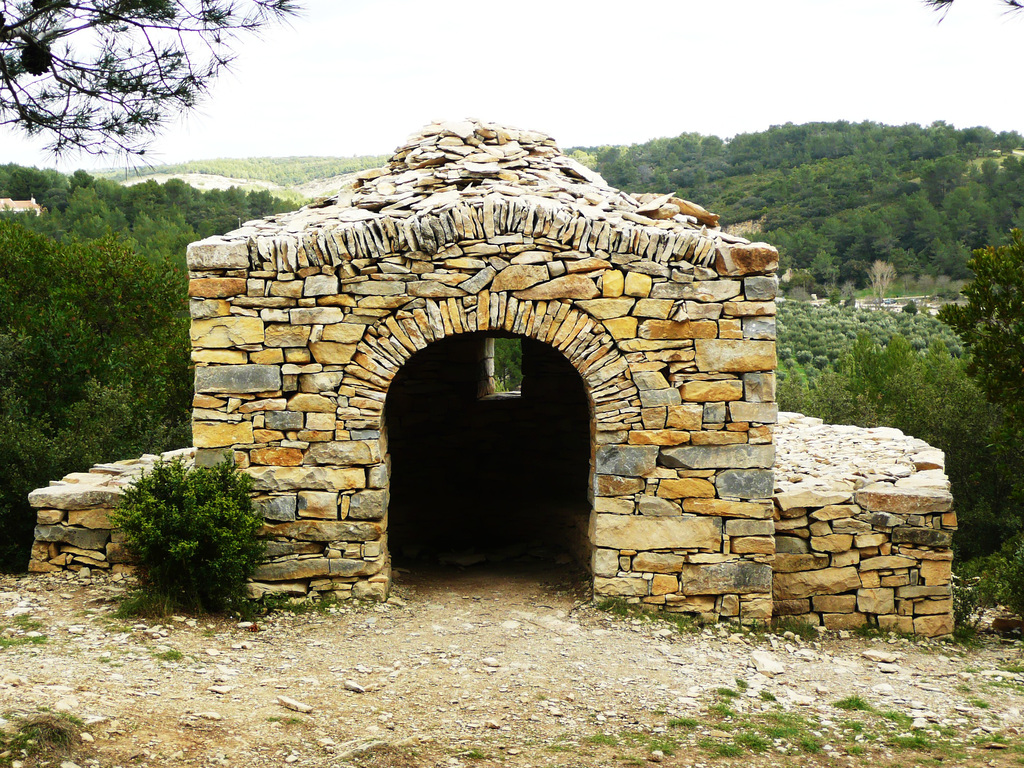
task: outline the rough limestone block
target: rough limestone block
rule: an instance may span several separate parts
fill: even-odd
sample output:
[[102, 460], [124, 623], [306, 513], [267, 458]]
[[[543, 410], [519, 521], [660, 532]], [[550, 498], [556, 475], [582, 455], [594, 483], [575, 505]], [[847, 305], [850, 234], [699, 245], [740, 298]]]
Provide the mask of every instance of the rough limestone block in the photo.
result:
[[617, 550], [598, 548], [594, 548], [592, 556], [592, 572], [595, 577], [604, 577], [609, 578], [615, 576], [619, 569], [619, 554]]
[[873, 589], [860, 589], [857, 593], [857, 610], [863, 613], [878, 614], [889, 614], [895, 612], [894, 590], [890, 588], [877, 588]]
[[811, 603], [813, 610], [828, 613], [854, 613], [857, 609], [857, 595], [849, 594], [843, 595], [822, 595], [811, 597]]
[[728, 470], [718, 473], [715, 483], [719, 496], [746, 499], [766, 499], [772, 496], [774, 485], [774, 474], [772, 470], [750, 469], [748, 470]]
[[684, 446], [661, 449], [660, 462], [667, 467], [686, 469], [727, 469], [772, 468], [774, 461], [775, 449], [773, 445], [743, 445], [705, 446]]
[[304, 465], [322, 465], [351, 466], [375, 464], [381, 461], [379, 442], [374, 441], [328, 441], [314, 444], [310, 446], [303, 460]]
[[769, 536], [774, 535], [774, 523], [770, 520], [740, 519], [730, 519], [725, 521], [725, 531], [728, 536]]
[[941, 488], [928, 489], [922, 488], [909, 489], [896, 487], [889, 483], [876, 482], [858, 491], [855, 496], [858, 505], [869, 511], [876, 511], [900, 514], [921, 514], [933, 512], [944, 512], [952, 508], [952, 496], [949, 491]]
[[105, 530], [67, 527], [59, 525], [51, 526], [36, 526], [34, 533], [35, 542], [54, 542], [65, 543], [84, 550], [102, 550], [110, 537], [110, 530]]
[[304, 521], [286, 522], [274, 525], [265, 525], [260, 532], [261, 536], [268, 538], [275, 538], [279, 537], [299, 541], [315, 541], [326, 542], [343, 541], [350, 542], [379, 540], [383, 532], [382, 526], [377, 523], [367, 522], [306, 520]]
[[769, 371], [776, 369], [776, 358], [775, 343], [771, 341], [758, 341], [719, 339], [699, 339], [695, 341], [695, 360], [698, 370], [705, 372], [740, 372]]
[[265, 328], [265, 335], [264, 344], [269, 347], [304, 347], [308, 342], [311, 330], [308, 326], [285, 324], [268, 324]]
[[954, 626], [952, 612], [938, 615], [915, 616], [913, 620], [913, 629], [915, 634], [930, 637], [942, 636], [951, 634]]
[[338, 293], [339, 285], [337, 277], [330, 275], [312, 275], [304, 279], [303, 288], [303, 296], [318, 296], [333, 295]]
[[637, 505], [637, 509], [641, 515], [666, 517], [671, 516], [677, 516], [681, 514], [681, 508], [676, 504], [661, 498], [649, 496], [641, 496]]
[[713, 498], [716, 493], [715, 485], [705, 479], [699, 478], [665, 478], [659, 482], [658, 496], [672, 499], [700, 497], [705, 498]]
[[229, 278], [208, 277], [204, 278], [194, 278], [189, 281], [188, 290], [188, 296], [195, 298], [225, 298], [245, 294], [247, 289], [246, 279], [242, 278]]
[[701, 405], [685, 404], [667, 406], [666, 428], [671, 429], [679, 429], [692, 431], [701, 429], [703, 414], [703, 409]]
[[596, 473], [636, 477], [645, 476], [651, 473], [655, 468], [659, 450], [658, 446], [636, 446], [606, 445], [598, 447], [596, 452], [595, 467]]
[[304, 425], [303, 412], [285, 410], [269, 412], [265, 413], [265, 425], [267, 429], [282, 430], [295, 430], [302, 429]]
[[743, 292], [746, 299], [750, 301], [762, 301], [775, 299], [778, 291], [778, 277], [773, 275], [771, 276], [762, 276], [748, 277], [743, 280]]
[[830, 561], [828, 555], [808, 554], [789, 554], [777, 552], [773, 565], [773, 570], [777, 573], [790, 573], [815, 570], [828, 568]]
[[714, 339], [718, 334], [718, 323], [708, 320], [686, 321], [657, 320], [651, 319], [642, 321], [638, 327], [638, 335], [640, 339], [655, 340]]
[[597, 496], [617, 496], [630, 495], [642, 492], [645, 487], [644, 479], [637, 477], [623, 477], [616, 475], [595, 475], [595, 490]]
[[776, 599], [799, 599], [825, 594], [838, 594], [855, 590], [861, 587], [861, 581], [856, 567], [851, 566], [843, 568], [822, 568], [818, 570], [808, 570], [782, 573], [775, 572], [772, 592]]
[[364, 520], [382, 520], [388, 508], [388, 490], [365, 490], [355, 493], [352, 497], [348, 515], [349, 519]]
[[650, 294], [653, 283], [652, 276], [636, 272], [630, 271], [625, 275], [624, 290], [625, 295], [640, 298], [645, 298]]
[[565, 299], [593, 299], [600, 295], [595, 283], [592, 279], [580, 274], [569, 274], [522, 291], [516, 291], [513, 295], [518, 299], [536, 300]]
[[735, 422], [776, 423], [778, 410], [777, 405], [773, 403], [753, 403], [740, 401], [729, 403], [730, 419]]
[[120, 499], [122, 492], [120, 488], [91, 486], [83, 483], [58, 484], [33, 490], [28, 496], [28, 502], [33, 508], [42, 509], [72, 510], [93, 507], [114, 507]]
[[309, 350], [316, 362], [325, 365], [340, 365], [350, 362], [357, 348], [357, 344], [347, 344], [328, 341], [319, 341], [308, 344]]
[[316, 490], [341, 491], [359, 489], [365, 487], [365, 471], [360, 468], [297, 467], [249, 467], [247, 473], [253, 477], [255, 491], [275, 491]]
[[226, 241], [218, 237], [211, 237], [188, 245], [186, 252], [188, 270], [245, 269], [250, 266], [248, 248], [245, 241]]
[[678, 555], [650, 552], [639, 552], [633, 559], [633, 570], [637, 572], [650, 573], [680, 573], [685, 562], [685, 557]]
[[190, 336], [194, 348], [228, 348], [263, 343], [265, 337], [263, 321], [259, 318], [240, 316], [228, 316], [205, 319], [193, 320], [190, 327]]
[[236, 422], [213, 422], [193, 421], [193, 445], [198, 448], [210, 448], [227, 447], [237, 445], [248, 445], [254, 443], [252, 422], [248, 421]]
[[88, 508], [90, 509], [72, 510], [69, 511], [67, 521], [69, 525], [82, 527], [92, 529], [100, 529], [109, 530], [112, 526], [108, 515], [114, 510], [107, 508]]
[[721, 521], [715, 518], [701, 517], [674, 518], [593, 514], [591, 525], [591, 540], [595, 546], [613, 549], [628, 549], [641, 550], [687, 548], [720, 550], [722, 533]]
[[777, 535], [775, 539], [777, 558], [779, 554], [805, 554], [809, 553], [809, 544], [806, 540], [793, 536], [783, 536]]
[[686, 513], [727, 517], [738, 517], [754, 519], [767, 519], [772, 517], [772, 506], [770, 502], [759, 503], [735, 501], [711, 498], [688, 498], [683, 500], [683, 508]]
[[605, 597], [642, 597], [648, 595], [649, 583], [644, 578], [629, 578], [623, 577], [611, 578], [594, 577], [594, 595]]
[[773, 247], [765, 243], [730, 244], [720, 243], [716, 250], [716, 270], [721, 274], [732, 276], [740, 276], [758, 273], [769, 273], [777, 270], [779, 263], [778, 251]]
[[690, 402], [712, 402], [737, 401], [743, 399], [743, 383], [739, 380], [721, 380], [717, 381], [697, 381], [685, 382], [680, 388], [680, 393], [682, 400]]
[[310, 491], [300, 491], [297, 495], [297, 513], [300, 518], [331, 519], [338, 519], [338, 494], [334, 492]]
[[832, 505], [839, 505], [851, 499], [853, 492], [835, 490], [831, 488], [813, 485], [799, 486], [792, 490], [774, 495], [775, 501], [779, 508], [784, 511], [794, 508], [805, 508], [824, 507]]
[[491, 285], [491, 290], [495, 292], [500, 291], [517, 291], [524, 290], [545, 281], [550, 277], [548, 269], [545, 265], [514, 265], [507, 267], [497, 274]]
[[754, 340], [775, 340], [777, 337], [777, 325], [774, 318], [748, 318], [743, 320], [742, 327], [742, 338]]
[[745, 373], [742, 378], [744, 390], [744, 399], [751, 403], [771, 403], [776, 401], [776, 378], [774, 373]]
[[296, 519], [297, 500], [294, 495], [268, 497], [254, 500], [257, 511], [267, 520], [282, 522], [290, 522]]
[[257, 567], [253, 574], [254, 579], [269, 581], [279, 581], [305, 579], [320, 576], [327, 576], [330, 572], [330, 560], [326, 558], [312, 558], [300, 560], [290, 560], [279, 562], [265, 563]]
[[197, 367], [195, 374], [195, 389], [197, 393], [214, 393], [237, 394], [276, 391], [282, 388], [281, 368], [273, 365], [233, 365], [231, 366], [215, 366]]
[[686, 595], [735, 594], [769, 593], [772, 588], [772, 570], [770, 565], [747, 561], [737, 560], [722, 563], [704, 564], [687, 564], [683, 566], [680, 580], [682, 593]]

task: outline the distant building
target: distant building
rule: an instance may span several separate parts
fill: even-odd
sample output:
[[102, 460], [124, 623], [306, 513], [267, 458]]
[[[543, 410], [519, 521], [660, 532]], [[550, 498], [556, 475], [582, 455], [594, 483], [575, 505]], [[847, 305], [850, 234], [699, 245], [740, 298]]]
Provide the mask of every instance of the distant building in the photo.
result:
[[0, 212], [6, 212], [10, 211], [17, 212], [34, 212], [37, 216], [41, 215], [44, 209], [35, 200], [33, 196], [30, 200], [26, 201], [14, 200], [10, 198], [0, 198]]

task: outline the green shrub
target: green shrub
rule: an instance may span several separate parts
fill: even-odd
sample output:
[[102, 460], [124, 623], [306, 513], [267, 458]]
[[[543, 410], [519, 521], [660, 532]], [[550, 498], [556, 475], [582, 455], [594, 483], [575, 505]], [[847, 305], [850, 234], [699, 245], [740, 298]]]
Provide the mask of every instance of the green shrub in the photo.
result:
[[122, 530], [126, 547], [137, 561], [145, 586], [184, 611], [219, 610], [237, 603], [242, 596], [246, 580], [265, 556], [265, 545], [257, 536], [263, 522], [250, 500], [251, 478], [237, 470], [229, 460], [212, 467], [187, 470], [180, 460], [170, 463], [157, 463], [151, 473], [143, 475], [125, 492], [112, 520]]

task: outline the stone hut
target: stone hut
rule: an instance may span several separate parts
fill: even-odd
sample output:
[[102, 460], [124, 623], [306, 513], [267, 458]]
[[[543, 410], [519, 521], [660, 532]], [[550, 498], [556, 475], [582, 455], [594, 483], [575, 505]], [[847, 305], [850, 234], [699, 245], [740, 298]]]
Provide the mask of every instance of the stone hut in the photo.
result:
[[[467, 547], [507, 554], [524, 541], [579, 560], [591, 574], [595, 598], [619, 597], [666, 611], [763, 621], [783, 615], [834, 630], [870, 625], [929, 636], [951, 633], [950, 564], [956, 519], [940, 452], [895, 430], [834, 427], [791, 413], [780, 421], [775, 402], [775, 248], [727, 234], [704, 208], [668, 195], [631, 197], [560, 152], [548, 135], [466, 121], [430, 125], [397, 151], [386, 168], [364, 172], [339, 195], [189, 246], [193, 357], [196, 367], [192, 450], [171, 454], [205, 466], [230, 456], [253, 477], [269, 543], [268, 559], [256, 572], [250, 591], [381, 599], [389, 593], [394, 556]], [[125, 485], [157, 456], [77, 472], [29, 495], [39, 515], [30, 571], [128, 569], [119, 536], [106, 519]], [[523, 382], [517, 393], [495, 393], [494, 354], [498, 343], [521, 353]]]
[[[625, 596], [680, 611], [765, 619], [771, 615], [772, 485], [777, 251], [721, 232], [715, 215], [670, 195], [638, 199], [621, 192], [559, 150], [547, 135], [467, 121], [431, 124], [396, 151], [387, 168], [365, 172], [337, 196], [189, 246], [193, 357], [197, 366], [194, 435], [198, 463], [216, 461], [227, 451], [253, 476], [274, 540], [271, 559], [257, 574], [256, 590], [327, 591], [383, 598], [390, 585], [390, 551], [399, 544], [434, 546], [438, 536], [502, 538], [537, 522], [531, 510], [541, 500], [548, 532], [566, 552], [584, 555], [598, 596]], [[491, 358], [495, 336], [521, 339], [524, 380], [519, 397], [492, 397]]]

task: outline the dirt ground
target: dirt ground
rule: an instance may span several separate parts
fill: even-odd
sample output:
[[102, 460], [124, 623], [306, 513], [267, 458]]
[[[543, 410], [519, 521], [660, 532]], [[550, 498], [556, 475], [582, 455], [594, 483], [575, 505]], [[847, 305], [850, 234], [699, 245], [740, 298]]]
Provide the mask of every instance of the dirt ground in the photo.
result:
[[[591, 605], [581, 577], [560, 566], [534, 563], [403, 572], [388, 604], [339, 603], [319, 611], [273, 613], [249, 626], [234, 620], [173, 617], [158, 625], [113, 619], [121, 584], [56, 576], [0, 577], [0, 726], [12, 734], [24, 717], [40, 711], [64, 712], [78, 719], [84, 736], [69, 755], [41, 758], [56, 766], [461, 766], [755, 765], [1015, 765], [1024, 763], [1024, 659], [1019, 641], [990, 637], [976, 647], [885, 636], [868, 638], [830, 633], [814, 638], [736, 630], [724, 625], [689, 630], [659, 619], [600, 610]], [[28, 768], [40, 760], [10, 749], [0, 755], [0, 765]]]

